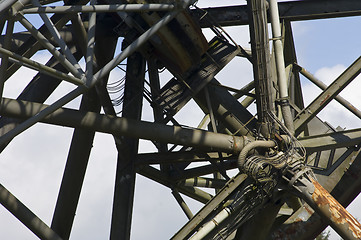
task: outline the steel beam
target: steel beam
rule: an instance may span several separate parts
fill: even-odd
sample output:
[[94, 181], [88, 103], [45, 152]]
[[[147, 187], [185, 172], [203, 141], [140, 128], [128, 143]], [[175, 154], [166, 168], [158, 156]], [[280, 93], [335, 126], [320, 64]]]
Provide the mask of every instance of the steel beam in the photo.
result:
[[[39, 72], [31, 81], [21, 93], [18, 98], [20, 100], [32, 101], [34, 102], [43, 103], [57, 87], [62, 81], [56, 78], [55, 78], [43, 73]], [[0, 120], [0, 126], [1, 128], [0, 132], [0, 136], [4, 134], [17, 126], [21, 121], [18, 119], [12, 119], [2, 116]], [[66, 70], [55, 58], [51, 58], [45, 65], [51, 68], [62, 72], [66, 72]], [[73, 46], [71, 50], [75, 57], [79, 60], [82, 56], [78, 50]], [[0, 146], [0, 153], [7, 145], [7, 143]]]
[[10, 59], [8, 60], [20, 66], [25, 66], [29, 68], [39, 72], [44, 73], [52, 77], [53, 77], [64, 80], [77, 85], [82, 85], [83, 83], [79, 78], [69, 75], [57, 70], [27, 58], [7, 50], [1, 47], [0, 48], [0, 53], [4, 55]]
[[[130, 235], [132, 219], [133, 205], [135, 185], [135, 177], [136, 179], [134, 160], [138, 151], [139, 139], [127, 138], [122, 138], [120, 144], [118, 144], [118, 155], [114, 195], [112, 217], [111, 230], [110, 239], [114, 240], [119, 239], [123, 240], [130, 239]], [[126, 78], [124, 94], [124, 98], [122, 112], [122, 116], [130, 119], [139, 120], [141, 119], [141, 115], [143, 99], [143, 94], [145, 70], [145, 60], [139, 52], [134, 52], [127, 60]]]
[[[8, 56], [4, 56], [1, 58], [0, 75], [0, 100], [2, 99], [4, 86], [6, 79], [6, 71], [8, 67], [9, 59], [9, 57]], [[7, 22], [7, 26], [4, 39], [4, 44], [3, 44], [5, 49], [10, 49], [12, 37], [12, 33], [14, 29], [14, 21], [12, 20], [8, 20]]]
[[[320, 19], [333, 18], [340, 17], [357, 16], [361, 14], [361, 2], [357, 0], [306, 0], [298, 1], [280, 2], [279, 5], [280, 18], [292, 21], [298, 21]], [[249, 24], [249, 19], [247, 13], [247, 5], [238, 5], [236, 6], [219, 7], [211, 8], [206, 8], [199, 10], [191, 10], [192, 14], [198, 16], [202, 16], [205, 12], [210, 15], [213, 21], [212, 23], [208, 22], [204, 19], [200, 20], [200, 25], [204, 28], [212, 26], [213, 22], [221, 26], [226, 26], [245, 25]]]
[[[94, 130], [76, 129], [74, 131], [62, 180], [55, 209], [51, 226], [64, 240], [69, 239], [75, 215], [86, 170], [95, 134]], [[100, 105], [94, 90], [92, 90], [83, 96], [82, 102], [80, 107], [80, 111], [85, 111], [100, 112]]]
[[[300, 72], [302, 75], [308, 79], [323, 91], [327, 89], [327, 85], [322, 82], [322, 81], [318, 79], [312, 74], [302, 67], [296, 64], [295, 63], [296, 69], [296, 70]], [[347, 109], [359, 118], [361, 119], [361, 111], [359, 110], [348, 101], [341, 96], [339, 95], [338, 94], [335, 98], [336, 102], [337, 101]]]
[[38, 30], [23, 16], [19, 17], [19, 21], [45, 49], [46, 49], [56, 58], [64, 65], [64, 67], [76, 77], [81, 78], [84, 73], [80, 67], [79, 64], [75, 63], [75, 60], [72, 54], [68, 54], [69, 50], [65, 43], [60, 38], [60, 36], [57, 30], [54, 30], [55, 26], [46, 16], [44, 19], [47, 19], [46, 25], [51, 36], [56, 36], [58, 44], [65, 49], [64, 54], [57, 50], [57, 48]]
[[77, 5], [69, 6], [62, 6], [40, 7], [37, 6], [32, 8], [28, 8], [21, 11], [21, 13], [26, 14], [54, 13], [84, 13], [95, 12], [99, 13], [104, 12], [138, 12], [161, 11], [170, 11], [176, 9], [176, 4], [112, 4], [110, 5], [106, 5], [84, 6]]
[[[291, 23], [291, 22], [287, 20], [283, 22], [284, 49], [285, 64], [288, 68], [291, 64], [297, 63], [298, 62], [297, 58]], [[292, 67], [290, 72], [289, 73], [289, 91], [290, 101], [296, 105], [299, 109], [303, 109], [304, 105], [301, 84], [299, 74], [299, 72], [293, 67]], [[295, 115], [293, 111], [293, 116]]]
[[336, 148], [351, 147], [357, 145], [361, 143], [361, 129], [353, 129], [351, 130], [343, 131], [324, 134], [304, 137], [298, 139], [302, 146], [304, 146], [308, 154], [315, 152], [334, 149]]
[[193, 216], [193, 214], [188, 206], [185, 202], [184, 200], [176, 189], [173, 189], [172, 191], [172, 195], [173, 195], [180, 206], [188, 218], [189, 219], [191, 219]]
[[[172, 143], [182, 145], [197, 147], [213, 151], [217, 150], [232, 153], [240, 152], [244, 145], [245, 141], [244, 137], [231, 136], [226, 134], [214, 133], [196, 129], [183, 128], [178, 126], [171, 126], [143, 121], [137, 121], [125, 118], [114, 117], [90, 112], [85, 113], [70, 109], [61, 108], [44, 118], [41, 122], [76, 128], [92, 129], [99, 132], [108, 133], [115, 135], [151, 140], [166, 143]], [[29, 118], [48, 106], [41, 104], [15, 100], [3, 99], [0, 108], [0, 114], [5, 116], [21, 118]]]
[[[253, 136], [252, 130], [256, 129], [257, 122], [249, 111], [238, 102], [226, 89], [218, 87], [219, 83], [216, 79], [212, 79], [212, 80], [208, 86], [209, 95], [212, 96], [212, 100], [211, 104], [215, 118], [223, 124], [233, 135]], [[203, 90], [195, 96], [195, 101], [201, 108], [205, 113], [209, 112], [207, 105], [206, 97]]]
[[[160, 82], [157, 64], [155, 59], [153, 55], [147, 62], [148, 64], [148, 73], [150, 85], [150, 90], [152, 98], [152, 103], [154, 104], [151, 104], [153, 111], [154, 121], [160, 123], [164, 120], [163, 114], [163, 110], [162, 106], [158, 105], [155, 100], [159, 97], [160, 91]], [[155, 143], [159, 153], [164, 153], [168, 151], [168, 149], [167, 144]], [[162, 170], [166, 172], [170, 170], [170, 165], [168, 164], [161, 164], [160, 166]], [[177, 195], [178, 194], [173, 195], [176, 197]]]
[[332, 100], [353, 80], [360, 74], [361, 70], [361, 56], [356, 61], [343, 72], [336, 80], [311, 103], [297, 115], [294, 121], [295, 130], [296, 136], [300, 134], [303, 130], [306, 124], [313, 118]]
[[235, 161], [229, 160], [231, 161], [226, 161], [221, 164], [217, 165], [217, 163], [213, 164], [206, 165], [198, 167], [191, 168], [183, 171], [181, 173], [177, 174], [176, 173], [172, 174], [171, 179], [175, 181], [179, 181], [184, 179], [197, 177], [200, 176], [211, 174], [218, 172], [220, 172], [223, 170], [228, 170], [237, 168], [237, 162]]

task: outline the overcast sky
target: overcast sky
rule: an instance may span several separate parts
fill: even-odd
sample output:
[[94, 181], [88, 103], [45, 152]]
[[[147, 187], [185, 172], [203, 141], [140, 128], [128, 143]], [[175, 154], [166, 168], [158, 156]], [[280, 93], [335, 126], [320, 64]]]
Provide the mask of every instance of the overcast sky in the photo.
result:
[[[69, 128], [37, 124], [12, 141], [0, 157], [0, 182], [45, 222], [50, 225], [51, 220], [64, 168], [72, 132]], [[307, 69], [328, 85], [356, 59], [361, 55], [361, 35], [357, 30], [361, 22], [360, 16], [351, 18], [322, 20], [293, 23], [293, 28], [299, 64]], [[71, 237], [71, 239], [109, 239], [116, 161], [116, 152], [113, 137], [103, 134], [97, 134], [88, 167]], [[187, 220], [183, 213], [172, 196], [169, 189], [142, 177], [137, 174], [137, 181], [133, 216], [132, 239], [136, 240], [151, 239], [169, 239]], [[217, 76], [218, 80], [225, 84], [240, 88], [253, 79], [251, 66], [246, 60], [237, 58]], [[0, 239], [38, 239], [4, 208], [0, 206]], [[347, 129], [361, 127], [360, 120], [355, 117], [336, 103], [331, 103], [329, 107], [319, 114], [322, 119], [329, 122], [335, 127], [340, 126]], [[5, 97], [16, 98], [34, 73], [30, 70], [22, 69], [5, 86]], [[177, 118], [182, 124], [196, 126], [204, 115], [194, 103], [190, 102], [186, 108], [182, 110]], [[341, 94], [355, 106], [361, 110], [360, 92], [361, 82], [360, 76]], [[249, 43], [248, 27], [226, 28], [236, 42], [246, 48], [250, 48]], [[321, 92], [306, 80], [302, 80], [306, 103], [310, 101]], [[243, 4], [245, 1], [233, 1], [199, 0], [199, 7], [210, 6], [236, 4]], [[356, 200], [348, 209], [356, 218], [361, 219], [360, 208], [360, 200]], [[65, 84], [47, 101], [50, 103], [73, 87], [69, 84]], [[147, 152], [155, 148], [148, 142], [141, 141], [141, 151]], [[149, 104], [144, 103], [144, 114], [143, 119], [151, 121]], [[185, 197], [194, 212], [200, 209], [201, 205]], [[39, 54], [34, 58], [41, 62], [45, 62], [48, 54]], [[122, 72], [118, 71], [111, 76], [113, 82], [123, 76]], [[79, 99], [68, 105], [75, 108], [78, 104]], [[331, 239], [340, 239], [334, 233]]]

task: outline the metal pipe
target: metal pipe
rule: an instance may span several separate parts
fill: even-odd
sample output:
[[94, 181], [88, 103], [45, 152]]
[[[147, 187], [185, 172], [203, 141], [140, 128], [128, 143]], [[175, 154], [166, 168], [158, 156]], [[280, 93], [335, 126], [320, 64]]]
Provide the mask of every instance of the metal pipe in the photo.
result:
[[[327, 85], [325, 84], [314, 76], [314, 75], [309, 72], [304, 68], [298, 65], [296, 65], [298, 68], [298, 70], [301, 74], [312, 82], [321, 89], [324, 90], [328, 89], [327, 88]], [[361, 119], [361, 111], [359, 110], [349, 102], [341, 96], [339, 95], [338, 94], [335, 98], [335, 100], [336, 100], [346, 108], [354, 114], [359, 118]]]
[[193, 177], [195, 178], [191, 178], [180, 181], [178, 184], [186, 186], [192, 186], [208, 188], [212, 188], [219, 189], [223, 188], [225, 184], [228, 181], [221, 179], [214, 179], [199, 177]]
[[324, 220], [328, 222], [335, 231], [344, 239], [354, 240], [361, 239], [361, 225], [340, 203], [326, 190], [315, 180], [311, 177], [310, 177], [313, 187], [313, 191], [310, 191], [310, 188], [302, 188], [301, 196]]
[[277, 0], [270, 0], [269, 5], [271, 21], [273, 40], [275, 53], [276, 67], [278, 79], [279, 94], [280, 98], [282, 113], [285, 124], [288, 129], [290, 133], [294, 134], [294, 128], [293, 119], [290, 108], [289, 101], [287, 81], [285, 70], [282, 39], [280, 24], [279, 19], [279, 13], [278, 9]]
[[268, 141], [263, 141], [257, 140], [259, 141], [256, 141], [249, 143], [246, 145], [244, 147], [241, 151], [238, 158], [238, 166], [240, 170], [243, 170], [244, 163], [246, 162], [246, 158], [249, 152], [254, 149], [260, 147], [265, 148], [269, 148], [277, 146], [275, 142], [270, 140]]
[[[115, 117], [89, 112], [85, 113], [70, 109], [61, 108], [53, 111], [52, 113], [38, 121], [76, 128], [92, 129], [99, 132], [109, 133], [115, 135], [121, 135], [129, 137], [138, 138], [168, 143], [191, 146], [233, 153], [241, 151], [244, 145], [245, 138], [223, 134], [210, 132], [202, 130], [184, 128], [177, 126], [172, 126], [142, 121], [137, 121], [124, 118]], [[6, 116], [22, 118], [28, 118], [39, 114], [44, 110], [48, 109], [48, 106], [42, 104], [17, 100], [12, 100], [3, 98], [0, 108], [0, 114]]]
[[18, 1], [19, 0], [0, 0], [0, 14], [4, 14], [2, 13], [4, 12], [10, 8], [14, 3]]
[[0, 203], [10, 212], [18, 219], [37, 236], [41, 239], [48, 240], [61, 240], [61, 238], [39, 218], [21, 202], [10, 192], [2, 185], [0, 183]]
[[62, 6], [42, 7], [38, 7], [28, 8], [21, 11], [21, 13], [26, 14], [52, 13], [81, 13], [98, 12], [96, 13], [105, 12], [120, 12], [118, 11], [127, 12], [137, 12], [160, 11], [170, 11], [176, 8], [175, 4], [112, 4], [110, 5], [105, 5], [83, 6]]
[[206, 236], [220, 224], [227, 218], [231, 215], [231, 209], [227, 207], [220, 212], [210, 221], [205, 224], [197, 233], [190, 238], [190, 240], [200, 240], [205, 239]]

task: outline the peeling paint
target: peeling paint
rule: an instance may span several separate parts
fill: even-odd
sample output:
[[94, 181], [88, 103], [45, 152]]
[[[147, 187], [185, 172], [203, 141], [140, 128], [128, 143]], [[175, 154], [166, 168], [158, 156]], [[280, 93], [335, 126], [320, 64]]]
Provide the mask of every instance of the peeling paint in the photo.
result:
[[342, 227], [342, 228], [347, 230], [351, 232], [353, 236], [357, 239], [361, 239], [361, 225], [342, 205], [326, 190], [316, 181], [312, 179], [312, 181], [315, 187], [315, 191], [312, 195], [312, 199], [323, 212], [330, 217], [330, 220], [337, 225], [347, 225]]

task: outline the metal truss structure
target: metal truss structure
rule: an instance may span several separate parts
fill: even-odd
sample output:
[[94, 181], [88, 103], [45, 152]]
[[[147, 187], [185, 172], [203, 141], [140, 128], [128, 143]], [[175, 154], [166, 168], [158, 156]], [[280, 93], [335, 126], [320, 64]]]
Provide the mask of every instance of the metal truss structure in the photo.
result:
[[[361, 16], [361, 2], [356, 0], [309, 0], [285, 2], [258, 0], [248, 0], [247, 5], [201, 8], [193, 0], [142, 1], [129, 0], [0, 0], [1, 55], [0, 94], [6, 86], [16, 85], [13, 75], [23, 67], [38, 71], [14, 100], [2, 96], [0, 108], [0, 146], [3, 151], [13, 139], [38, 122], [68, 127], [74, 130], [56, 206], [50, 227], [46, 224], [1, 184], [0, 189], [0, 203], [41, 239], [69, 239], [95, 133], [100, 132], [112, 135], [118, 154], [110, 239], [130, 239], [135, 182], [137, 173], [169, 188], [189, 220], [171, 239], [314, 239], [329, 223], [344, 239], [361, 239], [361, 226], [341, 205], [346, 206], [361, 192], [361, 129], [346, 130], [334, 129], [316, 116], [331, 100], [336, 100], [361, 119], [361, 113], [338, 94], [361, 73], [361, 57], [348, 67], [331, 85], [326, 86], [297, 63], [291, 23], [295, 21], [354, 16]], [[246, 58], [253, 68], [254, 79], [244, 86], [229, 87], [214, 77], [234, 58]], [[205, 114], [197, 128], [188, 126], [175, 117], [190, 101], [194, 101]], [[236, 42], [224, 31], [225, 26], [249, 25], [250, 50]], [[300, 74], [324, 90], [308, 106], [304, 106]], [[63, 81], [75, 86], [62, 97], [49, 104], [44, 103]], [[158, 148], [157, 152], [138, 153], [139, 138], [148, 140]], [[192, 213], [184, 200], [183, 194], [205, 205], [197, 214]], [[150, 102], [154, 121], [142, 121], [143, 101]], [[124, 67], [124, 79], [115, 82], [108, 81], [109, 74]], [[70, 109], [63, 106], [81, 96], [81, 103], [79, 109]], [[34, 60], [35, 55], [46, 51], [50, 59], [44, 63]], [[206, 40], [201, 29], [212, 29], [213, 39]], [[256, 112], [252, 113], [248, 107], [256, 101]], [[230, 176], [229, 169], [237, 169], [238, 174]], [[169, 71], [167, 80], [159, 71]], [[272, 27], [272, 38], [268, 32], [268, 22]], [[214, 193], [203, 189], [215, 189]], [[195, 162], [203, 164], [190, 165]]]

